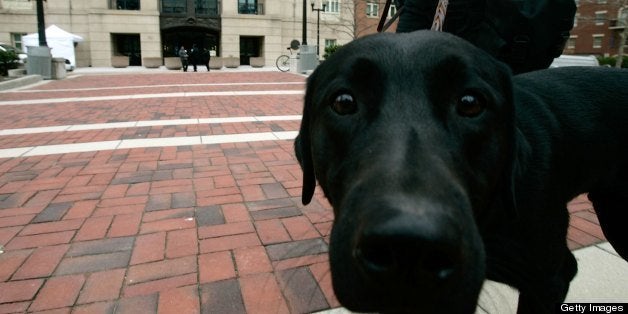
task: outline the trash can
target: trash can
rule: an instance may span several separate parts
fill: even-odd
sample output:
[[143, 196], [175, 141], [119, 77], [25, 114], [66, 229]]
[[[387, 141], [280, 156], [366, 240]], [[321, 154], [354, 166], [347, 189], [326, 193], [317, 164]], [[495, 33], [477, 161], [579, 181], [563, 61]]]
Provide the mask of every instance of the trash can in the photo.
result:
[[43, 79], [51, 79], [51, 74], [52, 70], [51, 61], [52, 57], [50, 52], [51, 48], [44, 46], [28, 46], [27, 49], [27, 63], [26, 61], [27, 74], [31, 75], [36, 74], [41, 75]]
[[302, 73], [306, 73], [307, 71], [314, 70], [317, 66], [319, 64], [318, 57], [316, 53], [316, 45], [301, 45], [299, 51], [299, 59], [297, 72]]
[[53, 58], [52, 61], [52, 79], [63, 79], [66, 77], [67, 71], [66, 73], [65, 63], [65, 59], [63, 58]]

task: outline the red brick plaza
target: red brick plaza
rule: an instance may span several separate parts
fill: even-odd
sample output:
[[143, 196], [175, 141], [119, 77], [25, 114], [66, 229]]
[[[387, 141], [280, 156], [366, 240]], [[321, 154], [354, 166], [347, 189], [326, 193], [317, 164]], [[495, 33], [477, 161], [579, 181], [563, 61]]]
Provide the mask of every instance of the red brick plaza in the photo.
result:
[[[333, 213], [320, 191], [308, 207], [300, 205], [301, 172], [293, 153], [293, 139], [300, 124], [305, 77], [293, 74], [274, 72], [224, 72], [206, 73], [73, 74], [63, 81], [52, 81], [19, 90], [0, 92], [0, 293], [0, 313], [27, 312], [68, 313], [308, 313], [340, 307], [332, 292], [327, 253]], [[590, 205], [583, 195], [570, 204], [571, 220], [568, 243], [573, 250], [605, 240]]]

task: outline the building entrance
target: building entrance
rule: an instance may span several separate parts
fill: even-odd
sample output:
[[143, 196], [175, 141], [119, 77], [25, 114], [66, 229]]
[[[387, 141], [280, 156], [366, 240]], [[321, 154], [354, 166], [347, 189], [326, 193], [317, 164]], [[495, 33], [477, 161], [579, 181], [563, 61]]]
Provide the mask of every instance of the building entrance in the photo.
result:
[[262, 55], [263, 37], [253, 36], [240, 36], [240, 65], [250, 65], [250, 57], [258, 57]]
[[204, 48], [218, 53], [219, 49], [219, 34], [211, 31], [212, 30], [197, 27], [191, 28], [176, 28], [162, 31], [163, 55], [165, 57], [169, 57], [178, 56], [178, 51], [182, 45], [189, 51], [192, 46], [195, 45], [201, 50]]
[[129, 65], [134, 66], [138, 66], [142, 65], [141, 49], [140, 34], [112, 34], [112, 42], [114, 55], [121, 55], [129, 57]]

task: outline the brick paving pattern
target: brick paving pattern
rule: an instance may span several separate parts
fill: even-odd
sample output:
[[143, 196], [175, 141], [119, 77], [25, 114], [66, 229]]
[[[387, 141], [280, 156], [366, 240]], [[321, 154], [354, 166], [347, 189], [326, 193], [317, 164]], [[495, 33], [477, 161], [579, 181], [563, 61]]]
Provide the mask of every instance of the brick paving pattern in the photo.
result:
[[[305, 207], [300, 204], [301, 172], [293, 153], [292, 139], [250, 142], [120, 149], [0, 159], [0, 313], [51, 311], [57, 313], [304, 313], [339, 307], [332, 290], [327, 255], [333, 212], [319, 190], [311, 204]], [[273, 72], [245, 73], [197, 73], [101, 75], [78, 75], [62, 81], [54, 81], [25, 90], [0, 93], [0, 130], [10, 129], [152, 120], [199, 119], [203, 118], [290, 115], [300, 115], [302, 108], [302, 94], [264, 94], [244, 96], [185, 96], [181, 97], [77, 101], [51, 103], [11, 105], [5, 102], [17, 100], [45, 99], [232, 90], [270, 91], [304, 89], [303, 76]], [[0, 135], [0, 148], [92, 142], [136, 138], [154, 138], [285, 131], [298, 131], [299, 120], [133, 127], [10, 135]], [[572, 218], [568, 241], [571, 250], [604, 241], [595, 214], [585, 196], [580, 196], [568, 205]]]

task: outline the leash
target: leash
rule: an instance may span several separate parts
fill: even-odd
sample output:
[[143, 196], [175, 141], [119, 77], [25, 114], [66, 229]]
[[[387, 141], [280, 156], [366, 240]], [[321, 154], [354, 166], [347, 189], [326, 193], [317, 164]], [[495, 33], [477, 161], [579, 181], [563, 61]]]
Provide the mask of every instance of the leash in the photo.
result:
[[444, 23], [448, 4], [448, 0], [439, 0], [436, 10], [432, 25], [431, 30], [436, 31], [442, 32], [442, 30]]
[[[396, 12], [387, 23], [386, 21], [391, 4], [393, 0], [386, 0], [383, 12], [377, 27], [377, 32], [384, 32], [397, 20], [404, 9], [403, 5], [398, 8]], [[436, 10], [432, 25], [431, 30], [437, 31], [441, 31], [445, 20], [447, 8], [449, 1], [447, 0], [439, 0]]]

